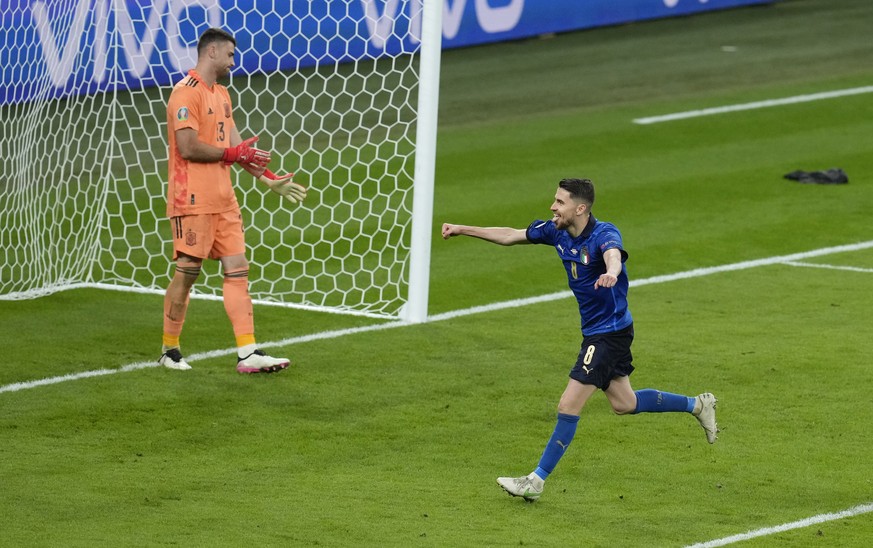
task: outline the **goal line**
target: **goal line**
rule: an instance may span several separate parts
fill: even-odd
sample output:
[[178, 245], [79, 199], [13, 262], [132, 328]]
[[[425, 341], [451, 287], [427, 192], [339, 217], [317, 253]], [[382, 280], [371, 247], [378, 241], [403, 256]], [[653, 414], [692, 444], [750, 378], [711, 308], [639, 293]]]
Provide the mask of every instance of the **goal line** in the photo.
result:
[[[805, 259], [846, 252], [858, 251], [873, 248], [873, 240], [864, 242], [824, 248], [803, 252], [692, 270], [666, 275], [656, 276], [632, 281], [630, 285], [634, 287], [700, 277], [725, 272], [741, 270], [778, 264], [786, 264]], [[155, 367], [159, 365], [156, 361], [130, 363], [115, 369], [101, 369], [29, 381], [0, 385], [0, 393], [21, 391], [64, 382], [133, 371]], [[548, 294], [472, 307], [429, 316], [427, 322], [443, 321], [476, 314], [521, 307], [568, 298], [573, 294], [568, 290]], [[336, 339], [352, 335], [409, 326], [411, 322], [401, 321], [390, 321], [384, 323], [345, 329], [327, 331], [274, 341], [259, 343], [262, 348], [281, 347], [321, 340]], [[238, 351], [235, 347], [188, 355], [189, 362], [232, 355]]]

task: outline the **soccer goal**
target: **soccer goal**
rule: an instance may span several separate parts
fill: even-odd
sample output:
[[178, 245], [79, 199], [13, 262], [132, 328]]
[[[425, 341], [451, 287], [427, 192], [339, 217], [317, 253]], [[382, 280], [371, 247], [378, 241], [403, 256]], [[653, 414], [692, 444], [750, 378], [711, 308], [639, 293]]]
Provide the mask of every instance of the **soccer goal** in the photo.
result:
[[[172, 274], [169, 222], [165, 217], [167, 153], [166, 102], [173, 84], [196, 62], [196, 37], [209, 26], [221, 26], [237, 37], [237, 67], [227, 84], [234, 100], [235, 117], [242, 136], [260, 135], [259, 146], [274, 151], [273, 171], [296, 172], [295, 180], [310, 189], [305, 204], [293, 208], [238, 169], [235, 184], [244, 216], [251, 269], [251, 295], [258, 302], [413, 321], [426, 320], [440, 52], [441, 4], [438, 0], [255, 2], [79, 0], [59, 2], [14, 0], [2, 4], [0, 128], [0, 299], [32, 298], [68, 288], [87, 287], [162, 293]], [[207, 261], [192, 298], [217, 298], [221, 291], [220, 266]]]

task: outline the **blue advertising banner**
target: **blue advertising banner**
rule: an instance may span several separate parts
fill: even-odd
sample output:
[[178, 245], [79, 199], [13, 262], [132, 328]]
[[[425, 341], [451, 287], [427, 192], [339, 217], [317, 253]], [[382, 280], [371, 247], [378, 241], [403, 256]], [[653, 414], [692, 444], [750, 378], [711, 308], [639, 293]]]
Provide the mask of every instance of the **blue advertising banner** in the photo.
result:
[[[197, 35], [210, 26], [221, 26], [235, 35], [239, 53], [237, 73], [257, 73], [417, 52], [421, 34], [422, 0], [4, 0], [0, 12], [0, 77], [0, 104], [120, 89], [134, 89], [171, 83], [195, 64]], [[558, 32], [770, 2], [774, 0], [443, 0], [442, 22], [443, 48], [452, 48]]]

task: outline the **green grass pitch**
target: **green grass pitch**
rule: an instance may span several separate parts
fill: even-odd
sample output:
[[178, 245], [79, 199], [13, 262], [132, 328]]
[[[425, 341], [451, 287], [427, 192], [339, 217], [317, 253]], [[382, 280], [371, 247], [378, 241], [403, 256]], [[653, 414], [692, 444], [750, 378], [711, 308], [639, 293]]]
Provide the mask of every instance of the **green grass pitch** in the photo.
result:
[[[498, 475], [524, 475], [534, 467], [554, 424], [555, 407], [580, 343], [577, 312], [572, 298], [324, 339], [276, 342], [327, 331], [379, 325], [379, 320], [266, 307], [256, 309], [257, 336], [274, 354], [291, 356], [296, 364], [279, 375], [242, 377], [233, 370], [232, 333], [220, 302], [192, 301], [182, 344], [195, 368], [188, 373], [149, 368], [19, 390], [5, 389], [18, 383], [156, 360], [160, 341], [161, 297], [80, 289], [22, 302], [0, 301], [0, 330], [4, 343], [0, 382], [0, 546], [538, 546], [681, 547], [872, 503], [870, 311], [873, 307], [873, 250], [868, 248], [804, 259], [801, 265], [780, 263], [632, 287], [629, 298], [636, 325], [634, 386], [691, 394], [711, 390], [719, 397], [720, 440], [710, 447], [693, 418], [683, 415], [614, 416], [599, 394], [585, 408], [576, 438], [535, 505], [508, 497], [494, 483]], [[443, 57], [430, 313], [434, 315], [566, 290], [566, 281], [553, 251], [541, 246], [501, 247], [470, 239], [440, 240], [441, 222], [521, 227], [546, 215], [558, 179], [586, 175], [599, 185], [594, 214], [621, 227], [633, 280], [873, 240], [873, 94], [641, 126], [633, 118], [873, 85], [870, 0], [792, 0], [765, 6], [446, 52]], [[868, 546], [873, 533], [873, 513], [747, 539], [746, 547]], [[843, 167], [851, 177], [848, 185], [801, 185], [781, 178], [788, 171]]]

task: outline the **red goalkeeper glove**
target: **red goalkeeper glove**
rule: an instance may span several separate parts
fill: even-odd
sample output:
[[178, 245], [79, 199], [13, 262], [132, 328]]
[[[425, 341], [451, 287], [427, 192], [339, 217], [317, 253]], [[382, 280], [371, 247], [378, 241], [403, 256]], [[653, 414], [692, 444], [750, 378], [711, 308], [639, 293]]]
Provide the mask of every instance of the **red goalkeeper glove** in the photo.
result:
[[257, 179], [264, 183], [274, 192], [295, 204], [304, 200], [307, 195], [307, 189], [291, 180], [294, 175], [292, 172], [285, 175], [278, 176], [268, 169]]
[[246, 140], [234, 147], [225, 148], [222, 159], [226, 166], [234, 163], [247, 164], [252, 164], [261, 167], [265, 167], [271, 159], [270, 152], [251, 147], [251, 145], [258, 141], [257, 135]]

